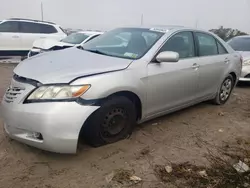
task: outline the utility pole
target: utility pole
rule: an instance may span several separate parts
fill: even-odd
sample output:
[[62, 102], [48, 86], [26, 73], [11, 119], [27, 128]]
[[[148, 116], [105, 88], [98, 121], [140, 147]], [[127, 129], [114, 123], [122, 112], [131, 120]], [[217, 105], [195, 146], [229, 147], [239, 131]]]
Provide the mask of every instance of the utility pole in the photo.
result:
[[44, 20], [43, 9], [43, 2], [41, 2], [41, 16], [42, 22]]
[[143, 20], [144, 22], [143, 17], [143, 13], [141, 16], [141, 25], [143, 25]]

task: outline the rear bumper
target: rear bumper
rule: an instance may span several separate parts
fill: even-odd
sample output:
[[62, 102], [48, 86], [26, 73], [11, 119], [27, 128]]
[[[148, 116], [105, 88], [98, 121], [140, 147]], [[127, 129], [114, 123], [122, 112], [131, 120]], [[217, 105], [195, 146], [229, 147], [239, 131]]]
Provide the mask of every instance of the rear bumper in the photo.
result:
[[[12, 138], [16, 140], [26, 144], [32, 146], [45, 150], [58, 153], [76, 153], [77, 149], [78, 139], [81, 128], [86, 120], [93, 112], [100, 107], [94, 106], [84, 106], [80, 105], [75, 102], [61, 102], [25, 104], [20, 104], [12, 105], [3, 101], [1, 108], [1, 113], [3, 117], [4, 121], [4, 128], [7, 134]], [[35, 133], [39, 133], [42, 135], [42, 139], [39, 139], [33, 136], [31, 136]]]

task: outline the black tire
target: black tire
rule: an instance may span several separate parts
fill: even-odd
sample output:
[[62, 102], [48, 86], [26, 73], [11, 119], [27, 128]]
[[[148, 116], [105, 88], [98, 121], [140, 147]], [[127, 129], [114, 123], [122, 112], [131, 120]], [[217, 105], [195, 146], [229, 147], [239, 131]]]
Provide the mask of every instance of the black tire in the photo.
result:
[[126, 138], [131, 135], [135, 124], [136, 124], [136, 111], [134, 103], [127, 98], [122, 96], [114, 96], [106, 101], [101, 107], [90, 116], [84, 125], [82, 131], [81, 136], [82, 134], [84, 140], [90, 145], [94, 147], [97, 147], [108, 144], [113, 143]]
[[[228, 75], [223, 81], [218, 92], [217, 91], [216, 97], [211, 101], [215, 104], [218, 105], [222, 105], [226, 103], [230, 97], [235, 84], [235, 81], [232, 75]], [[224, 88], [226, 87], [227, 88], [226, 86], [229, 80], [230, 84], [231, 82], [230, 89], [228, 89], [226, 93], [228, 94], [224, 94], [223, 89]]]

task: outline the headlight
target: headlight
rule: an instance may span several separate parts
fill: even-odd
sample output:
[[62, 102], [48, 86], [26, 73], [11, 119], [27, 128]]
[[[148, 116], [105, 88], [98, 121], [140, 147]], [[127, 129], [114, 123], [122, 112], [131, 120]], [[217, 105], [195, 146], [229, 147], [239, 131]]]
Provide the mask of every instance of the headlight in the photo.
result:
[[250, 65], [250, 59], [243, 61], [243, 66]]
[[27, 101], [32, 100], [53, 100], [72, 99], [77, 98], [79, 97], [87, 91], [90, 87], [90, 85], [71, 86], [72, 85], [56, 85], [52, 86], [42, 86], [38, 88], [31, 93], [27, 99]]

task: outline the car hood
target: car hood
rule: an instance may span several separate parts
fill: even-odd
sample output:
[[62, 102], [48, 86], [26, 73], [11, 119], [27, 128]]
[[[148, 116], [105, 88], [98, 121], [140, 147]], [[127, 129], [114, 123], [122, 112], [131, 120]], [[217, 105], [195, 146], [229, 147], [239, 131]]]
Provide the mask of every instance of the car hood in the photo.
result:
[[34, 56], [23, 61], [14, 69], [14, 73], [19, 76], [38, 81], [43, 84], [62, 83], [68, 83], [74, 79], [78, 77], [89, 76], [95, 74], [97, 74], [125, 69], [132, 63], [132, 60], [119, 58], [108, 56], [98, 54], [82, 50], [73, 47], [62, 50], [50, 52], [47, 52]]
[[243, 59], [243, 61], [246, 60], [250, 59], [250, 51], [238, 51], [241, 55]]
[[47, 50], [55, 46], [63, 47], [64, 46], [74, 46], [74, 44], [67, 43], [55, 40], [56, 39], [38, 39], [40, 40], [36, 40], [33, 45], [33, 47], [35, 47], [41, 49]]

